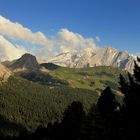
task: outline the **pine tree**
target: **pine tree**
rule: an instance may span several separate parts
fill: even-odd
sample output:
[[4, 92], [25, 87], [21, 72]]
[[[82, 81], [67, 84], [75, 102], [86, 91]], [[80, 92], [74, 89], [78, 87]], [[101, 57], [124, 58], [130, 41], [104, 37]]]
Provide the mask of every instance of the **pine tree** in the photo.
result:
[[95, 122], [99, 122], [98, 123], [96, 126], [100, 127], [100, 129], [102, 132], [103, 133], [101, 138], [99, 139], [110, 140], [114, 139], [114, 140], [118, 139], [118, 133], [119, 123], [118, 125], [119, 118], [118, 120], [119, 116], [119, 105], [116, 100], [115, 97], [115, 96], [110, 88], [111, 87], [107, 87], [102, 93], [98, 100], [97, 107], [98, 110], [100, 114], [98, 114], [98, 116], [96, 118], [98, 117], [98, 120]]
[[[140, 105], [140, 68], [136, 62], [135, 63], [134, 69], [134, 73], [133, 75], [129, 74], [128, 73], [129, 81], [130, 82], [126, 82], [127, 80], [121, 76], [120, 77], [120, 83], [121, 87], [120, 88], [121, 92], [125, 95], [124, 102], [124, 104], [121, 110], [122, 114], [122, 122], [124, 122], [123, 127], [124, 131], [123, 132], [123, 138], [126, 139], [132, 139], [136, 140], [140, 139], [140, 109], [139, 111]], [[139, 57], [138, 60], [139, 61], [140, 61]]]
[[118, 105], [115, 99], [115, 96], [112, 92], [110, 88], [111, 87], [107, 87], [103, 92], [98, 100], [97, 106], [101, 114], [104, 115], [112, 114], [117, 108], [117, 104]]
[[81, 127], [82, 123], [85, 118], [85, 112], [84, 112], [82, 103], [78, 102], [73, 102], [64, 113], [64, 116], [62, 120], [61, 127], [62, 133], [61, 137], [62, 135], [61, 140], [65, 139], [64, 140], [68, 139], [66, 140], [77, 140], [80, 136]]

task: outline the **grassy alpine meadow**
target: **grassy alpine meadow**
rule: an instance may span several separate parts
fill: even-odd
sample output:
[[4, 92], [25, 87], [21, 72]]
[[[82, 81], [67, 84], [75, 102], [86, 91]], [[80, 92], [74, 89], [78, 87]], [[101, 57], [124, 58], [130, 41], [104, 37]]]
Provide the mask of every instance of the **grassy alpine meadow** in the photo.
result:
[[94, 90], [92, 91], [103, 89], [107, 86], [111, 86], [113, 89], [117, 89], [118, 88], [118, 84], [119, 78], [120, 73], [122, 73], [124, 72], [120, 69], [115, 67], [99, 66], [100, 67], [86, 68], [71, 68], [59, 67], [55, 69], [49, 71], [49, 73], [50, 75], [59, 79], [67, 81], [71, 87], [76, 88], [81, 88], [85, 89]]

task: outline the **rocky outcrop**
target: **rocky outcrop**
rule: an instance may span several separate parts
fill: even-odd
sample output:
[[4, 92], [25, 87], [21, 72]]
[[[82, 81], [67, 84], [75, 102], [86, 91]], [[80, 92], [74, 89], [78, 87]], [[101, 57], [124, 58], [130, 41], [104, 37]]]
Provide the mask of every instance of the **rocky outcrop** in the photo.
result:
[[12, 75], [11, 71], [6, 68], [6, 67], [1, 64], [0, 65], [0, 82], [7, 81], [8, 78]]

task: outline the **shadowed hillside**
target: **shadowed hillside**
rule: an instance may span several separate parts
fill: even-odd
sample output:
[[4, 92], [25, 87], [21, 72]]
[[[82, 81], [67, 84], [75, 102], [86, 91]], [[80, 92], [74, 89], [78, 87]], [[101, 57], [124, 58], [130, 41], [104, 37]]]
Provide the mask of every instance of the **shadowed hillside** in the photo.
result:
[[[21, 78], [15, 77], [10, 77], [8, 81], [9, 82], [4, 83], [0, 85], [0, 115], [7, 119], [7, 121], [6, 121], [5, 121], [1, 118], [0, 122], [6, 127], [0, 127], [0, 134], [4, 134], [1, 132], [5, 132], [5, 135], [13, 135], [13, 130], [15, 135], [17, 133], [21, 130], [20, 129], [14, 126], [20, 125], [24, 128], [25, 128], [30, 132], [34, 131], [39, 125], [47, 126], [48, 122], [60, 121], [62, 117], [62, 114], [67, 106], [72, 102], [75, 101], [79, 101], [83, 103], [85, 111], [89, 111], [88, 110], [93, 103], [96, 103], [98, 97], [96, 93], [92, 91], [84, 89], [75, 89], [68, 87], [59, 87], [53, 88], [28, 81]], [[8, 123], [5, 123], [8, 121], [14, 123], [15, 125], [10, 125], [12, 127], [9, 127]], [[8, 126], [8, 129], [7, 131], [5, 130]]]

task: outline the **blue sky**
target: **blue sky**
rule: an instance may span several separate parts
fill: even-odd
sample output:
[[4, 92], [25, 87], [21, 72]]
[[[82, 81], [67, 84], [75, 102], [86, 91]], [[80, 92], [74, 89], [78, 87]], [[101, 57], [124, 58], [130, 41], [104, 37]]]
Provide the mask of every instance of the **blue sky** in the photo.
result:
[[13, 22], [17, 22], [30, 29], [34, 32], [40, 31], [49, 37], [56, 35], [60, 29], [65, 28], [72, 32], [81, 34], [83, 37], [88, 38], [88, 37], [95, 38], [97, 35], [101, 40], [97, 44], [101, 46], [107, 45], [111, 45], [111, 46], [120, 50], [126, 50], [131, 53], [135, 54], [140, 52], [140, 0], [0, 0], [0, 15], [6, 18], [11, 20]]

